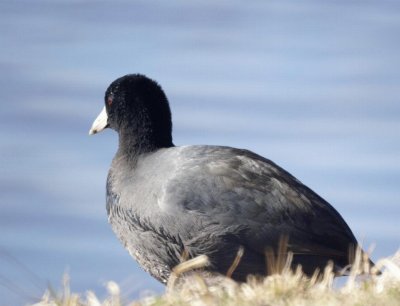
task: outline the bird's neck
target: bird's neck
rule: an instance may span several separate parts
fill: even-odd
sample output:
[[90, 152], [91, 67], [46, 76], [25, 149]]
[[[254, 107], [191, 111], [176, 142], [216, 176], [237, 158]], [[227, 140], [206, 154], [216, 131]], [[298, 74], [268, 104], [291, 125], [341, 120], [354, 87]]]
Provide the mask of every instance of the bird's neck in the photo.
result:
[[149, 133], [139, 133], [132, 131], [126, 131], [124, 132], [119, 132], [119, 146], [117, 156], [125, 158], [130, 163], [133, 165], [136, 164], [137, 160], [141, 155], [149, 153], [154, 152], [162, 148], [174, 147], [171, 137], [154, 137]]

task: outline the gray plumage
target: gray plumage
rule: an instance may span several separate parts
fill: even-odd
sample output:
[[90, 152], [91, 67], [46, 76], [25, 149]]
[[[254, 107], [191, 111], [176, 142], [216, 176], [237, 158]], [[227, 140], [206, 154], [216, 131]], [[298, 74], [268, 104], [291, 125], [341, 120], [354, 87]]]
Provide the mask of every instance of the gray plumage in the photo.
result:
[[244, 247], [244, 254], [232, 276], [235, 280], [244, 281], [249, 274], [265, 274], [266, 268], [265, 250], [269, 248], [277, 249], [281, 237], [288, 237], [288, 250], [294, 254], [293, 266], [300, 264], [307, 274], [311, 275], [316, 268], [323, 269], [329, 260], [333, 261], [336, 272], [350, 264], [348, 248], [358, 245], [354, 235], [337, 211], [327, 202], [287, 172], [269, 160], [249, 151], [220, 146], [189, 146], [175, 147], [172, 142], [170, 113], [167, 100], [159, 85], [142, 75], [129, 75], [113, 81], [106, 93], [107, 125], [119, 132], [119, 149], [112, 162], [107, 181], [107, 211], [112, 228], [127, 250], [145, 270], [162, 282], [166, 282], [173, 267], [177, 265], [184, 250], [192, 257], [204, 254], [208, 256], [211, 262], [210, 271], [225, 274], [231, 266], [240, 247]]

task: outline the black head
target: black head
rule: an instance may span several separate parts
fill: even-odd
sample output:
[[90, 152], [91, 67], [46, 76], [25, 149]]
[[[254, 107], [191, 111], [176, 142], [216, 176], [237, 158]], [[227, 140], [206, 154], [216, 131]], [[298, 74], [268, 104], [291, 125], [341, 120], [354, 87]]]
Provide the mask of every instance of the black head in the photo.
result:
[[118, 132], [123, 145], [131, 146], [135, 146], [141, 150], [153, 150], [159, 148], [172, 146], [172, 127], [171, 114], [167, 98], [161, 87], [154, 81], [143, 75], [137, 74], [130, 74], [117, 79], [107, 89], [105, 95], [105, 108], [107, 121], [103, 127], [96, 128], [94, 122], [91, 132], [93, 134], [102, 130], [102, 128], [109, 127]]

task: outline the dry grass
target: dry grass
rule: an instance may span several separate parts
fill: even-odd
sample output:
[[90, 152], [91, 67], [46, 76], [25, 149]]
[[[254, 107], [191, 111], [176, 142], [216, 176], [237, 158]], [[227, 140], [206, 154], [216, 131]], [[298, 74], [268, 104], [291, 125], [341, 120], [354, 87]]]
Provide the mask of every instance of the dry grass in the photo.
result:
[[192, 268], [204, 265], [208, 262], [204, 257], [183, 263], [174, 270], [174, 274], [169, 283], [167, 291], [164, 295], [151, 297], [132, 302], [122, 301], [119, 286], [113, 282], [109, 282], [107, 286], [110, 296], [101, 302], [90, 290], [84, 297], [69, 292], [68, 281], [65, 281], [63, 292], [56, 294], [49, 291], [44, 296], [41, 302], [37, 306], [50, 306], [56, 305], [71, 306], [86, 305], [90, 306], [111, 305], [152, 305], [156, 306], [177, 305], [284, 305], [304, 306], [309, 305], [339, 306], [356, 305], [377, 305], [400, 306], [400, 251], [391, 258], [382, 259], [377, 262], [377, 267], [384, 272], [380, 275], [365, 276], [361, 275], [363, 270], [369, 269], [362, 258], [358, 255], [356, 268], [352, 269], [345, 285], [339, 288], [333, 288], [333, 277], [332, 269], [328, 266], [320, 277], [307, 278], [298, 270], [294, 272], [289, 269], [288, 263], [283, 267], [281, 274], [277, 274], [261, 279], [250, 278], [245, 284], [238, 284], [227, 278], [207, 278], [198, 273], [192, 273], [182, 278], [178, 277]]

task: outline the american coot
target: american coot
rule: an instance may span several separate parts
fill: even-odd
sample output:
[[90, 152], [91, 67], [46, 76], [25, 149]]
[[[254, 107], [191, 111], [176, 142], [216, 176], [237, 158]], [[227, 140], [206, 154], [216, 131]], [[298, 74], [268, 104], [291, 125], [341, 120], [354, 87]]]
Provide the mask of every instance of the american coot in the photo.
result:
[[131, 74], [117, 79], [109, 86], [105, 94], [105, 106], [88, 133], [95, 134], [108, 127], [119, 133], [119, 148], [113, 160], [107, 179], [107, 213], [114, 232], [138, 263], [155, 278], [164, 283], [168, 280], [172, 268], [178, 265], [184, 250], [190, 258], [203, 254], [208, 255], [210, 262], [209, 271], [226, 274], [241, 247], [244, 251], [241, 260], [231, 276], [234, 280], [244, 281], [249, 274], [264, 274], [266, 270], [266, 249], [276, 250], [282, 237], [288, 237], [287, 250], [293, 254], [293, 266], [301, 265], [304, 272], [310, 276], [316, 268], [323, 269], [329, 261], [333, 261], [335, 273], [350, 264], [349, 249], [358, 245], [351, 230], [341, 216], [332, 206], [286, 171], [269, 160], [250, 151], [222, 146], [195, 145], [178, 147], [173, 145], [171, 114], [167, 98], [160, 86], [154, 81], [141, 74]]

